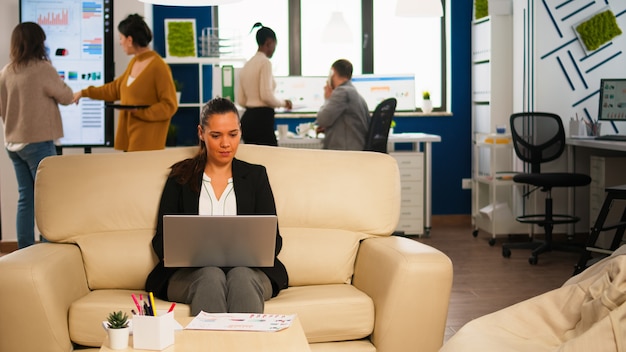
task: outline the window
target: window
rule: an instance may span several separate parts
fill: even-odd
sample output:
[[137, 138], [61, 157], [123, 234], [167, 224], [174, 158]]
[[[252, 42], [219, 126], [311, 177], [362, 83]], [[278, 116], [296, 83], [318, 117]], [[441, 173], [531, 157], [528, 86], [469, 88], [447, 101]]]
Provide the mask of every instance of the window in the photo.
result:
[[[362, 52], [360, 40], [361, 36], [361, 0], [301, 0], [301, 71], [303, 76], [327, 76], [332, 63], [339, 59], [348, 59], [353, 65], [355, 74], [362, 73]], [[340, 42], [329, 40], [328, 34], [336, 38], [341, 34], [332, 35], [332, 30], [341, 30], [328, 25], [332, 16], [338, 14], [347, 24], [350, 41]], [[326, 32], [329, 28], [331, 33]]]
[[[219, 28], [233, 28], [234, 23], [242, 35], [244, 46], [244, 57], [248, 58], [254, 55], [257, 48], [253, 33], [249, 35], [250, 29], [255, 22], [261, 22], [275, 30], [278, 38], [278, 47], [273, 59], [274, 71], [275, 76], [287, 76], [289, 72], [289, 50], [294, 50], [291, 57], [300, 62], [291, 62], [291, 66], [304, 76], [326, 76], [332, 63], [337, 59], [344, 58], [352, 61], [355, 75], [362, 74], [364, 67], [376, 74], [414, 74], [416, 81], [416, 106], [421, 105], [422, 91], [429, 90], [434, 107], [446, 108], [445, 92], [445, 33], [440, 18], [415, 17], [411, 18], [399, 17], [395, 14], [395, 1], [377, 0], [269, 0], [261, 2], [246, 1], [219, 7]], [[352, 40], [348, 43], [336, 43], [328, 41], [323, 38], [324, 31], [334, 12], [339, 12], [351, 30]], [[299, 40], [300, 52], [295, 48], [288, 48], [289, 38], [289, 5], [300, 8], [299, 18], [291, 18], [292, 22], [296, 24], [294, 35]], [[363, 50], [364, 27], [373, 25], [373, 54]], [[297, 24], [300, 24], [300, 35], [297, 37]], [[370, 19], [364, 19], [363, 14], [370, 14]], [[373, 21], [367, 25], [362, 21]]]
[[374, 74], [415, 74], [416, 88], [416, 106], [420, 105], [423, 91], [429, 90], [434, 107], [440, 107], [442, 100], [442, 53], [441, 18], [403, 17], [395, 16], [395, 1], [392, 6], [388, 0], [374, 0]]
[[261, 22], [264, 26], [272, 28], [275, 32], [277, 37], [277, 48], [271, 61], [273, 65], [273, 72], [275, 76], [287, 76], [289, 73], [288, 45], [289, 41], [288, 20], [288, 0], [265, 0], [261, 1], [244, 1], [218, 7], [219, 17], [218, 25], [221, 31], [234, 31], [240, 35], [242, 51], [242, 56], [248, 59], [257, 53], [258, 46], [256, 42], [256, 29], [250, 32], [253, 25], [257, 22]]

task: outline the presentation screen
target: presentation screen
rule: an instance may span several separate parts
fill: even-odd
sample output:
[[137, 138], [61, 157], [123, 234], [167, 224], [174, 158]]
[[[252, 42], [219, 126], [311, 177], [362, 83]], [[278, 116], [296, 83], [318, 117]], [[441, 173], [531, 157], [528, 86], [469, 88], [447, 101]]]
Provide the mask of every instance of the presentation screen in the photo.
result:
[[[64, 80], [74, 92], [91, 85], [101, 85], [112, 80], [114, 75], [113, 58], [113, 15], [112, 0], [20, 0], [20, 22], [37, 22], [46, 33], [46, 48], [53, 65], [57, 70], [60, 78]], [[113, 110], [105, 108], [104, 102], [83, 98], [78, 105], [60, 106], [64, 135], [61, 141], [61, 146], [111, 146], [113, 141]]]
[[288, 77], [276, 77], [276, 97], [280, 99], [288, 99], [292, 101], [293, 105], [292, 112], [317, 112], [324, 102], [324, 88], [327, 78], [314, 76], [290, 76]]
[[601, 79], [599, 110], [598, 120], [603, 120], [626, 121], [626, 79]]
[[370, 74], [366, 75], [352, 76], [352, 83], [366, 101], [370, 111], [374, 111], [378, 104], [384, 100], [390, 98], [397, 98], [397, 104], [396, 111], [416, 111], [415, 79], [415, 75], [385, 75]]

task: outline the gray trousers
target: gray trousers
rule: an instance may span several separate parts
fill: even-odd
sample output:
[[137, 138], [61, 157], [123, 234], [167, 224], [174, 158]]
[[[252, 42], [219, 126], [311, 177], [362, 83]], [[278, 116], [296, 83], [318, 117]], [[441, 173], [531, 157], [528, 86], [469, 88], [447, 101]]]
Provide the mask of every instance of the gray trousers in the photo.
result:
[[192, 317], [203, 311], [210, 313], [264, 313], [264, 301], [269, 300], [272, 294], [272, 286], [268, 277], [261, 270], [247, 267], [238, 267], [225, 271], [217, 267], [205, 267], [201, 268], [181, 268], [170, 278], [167, 292], [169, 300], [190, 305]]

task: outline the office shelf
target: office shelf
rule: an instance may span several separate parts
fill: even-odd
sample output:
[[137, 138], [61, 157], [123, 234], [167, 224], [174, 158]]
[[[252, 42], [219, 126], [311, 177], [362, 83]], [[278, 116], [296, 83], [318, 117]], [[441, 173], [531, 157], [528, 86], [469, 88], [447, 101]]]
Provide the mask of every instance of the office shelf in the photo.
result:
[[175, 58], [169, 57], [163, 60], [170, 65], [172, 72], [174, 78], [183, 84], [181, 100], [179, 104], [179, 108], [173, 117], [171, 124], [176, 127], [169, 130], [174, 135], [168, 136], [168, 146], [182, 146], [197, 145], [197, 129], [198, 119], [202, 106], [213, 97], [217, 95], [214, 89], [216, 78], [221, 90], [221, 77], [214, 77], [214, 67], [224, 65], [232, 65], [236, 67], [242, 67], [246, 60], [243, 58], [229, 58], [201, 57]]
[[528, 233], [529, 229], [527, 225], [523, 225], [515, 220], [518, 203], [520, 188], [512, 181], [514, 156], [510, 136], [505, 134], [495, 134], [496, 127], [509, 129], [509, 118], [513, 111], [513, 99], [512, 84], [513, 60], [512, 53], [513, 25], [511, 13], [490, 15], [472, 23], [472, 130], [474, 146], [472, 156], [472, 220], [474, 227], [473, 235], [477, 236], [479, 229], [491, 234], [490, 245], [495, 244], [496, 236], [517, 233]]
[[510, 171], [513, 165], [513, 148], [511, 143], [501, 144], [484, 143], [485, 138], [491, 137], [479, 134], [474, 137], [474, 159], [472, 181], [472, 218], [474, 229], [473, 235], [477, 237], [478, 229], [491, 233], [490, 245], [494, 245], [497, 236], [518, 233], [528, 233], [528, 225], [521, 224], [515, 220], [517, 212], [517, 200], [521, 198], [521, 187], [513, 182], [512, 178], [514, 173]]

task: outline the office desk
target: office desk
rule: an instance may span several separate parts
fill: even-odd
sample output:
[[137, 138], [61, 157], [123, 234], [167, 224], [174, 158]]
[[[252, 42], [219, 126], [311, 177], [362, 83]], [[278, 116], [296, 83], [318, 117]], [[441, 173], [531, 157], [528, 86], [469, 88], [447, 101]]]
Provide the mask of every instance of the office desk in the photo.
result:
[[568, 149], [573, 151], [573, 147], [582, 147], [595, 149], [606, 150], [618, 151], [622, 152], [626, 152], [626, 142], [620, 141], [616, 141], [596, 140], [592, 138], [566, 138], [566, 144], [568, 145]]
[[[404, 231], [405, 234], [430, 236], [431, 227], [432, 205], [432, 142], [441, 142], [441, 136], [422, 133], [401, 133], [390, 135], [388, 141], [388, 153], [397, 160], [401, 174], [403, 185], [401, 216], [398, 230]], [[323, 140], [316, 138], [287, 138], [278, 141], [279, 146], [283, 147], [298, 148], [321, 149]], [[396, 143], [407, 143], [412, 144], [412, 151], [396, 151]], [[414, 168], [418, 165], [419, 169]]]
[[[593, 173], [598, 170], [591, 170], [590, 156], [618, 157], [626, 157], [626, 142], [620, 141], [614, 141], [596, 140], [592, 138], [566, 138], [567, 152], [567, 166], [568, 172], [578, 172], [587, 174], [592, 176], [592, 185], [590, 185], [590, 193], [599, 192], [594, 189], [594, 184], [599, 182], [603, 184], [600, 180], [594, 180]], [[600, 197], [600, 203], [604, 198], [604, 193], [598, 195], [588, 194], [576, 194], [575, 188], [568, 188], [568, 195], [569, 202], [567, 207], [569, 214], [574, 214], [577, 207], [581, 213], [575, 215], [581, 216], [579, 231], [583, 230], [587, 232], [593, 221], [590, 209], [592, 205], [598, 202], [598, 197]], [[571, 224], [568, 228], [568, 233], [571, 234], [575, 233], [575, 224]], [[626, 175], [624, 175], [625, 181], [626, 184]]]

